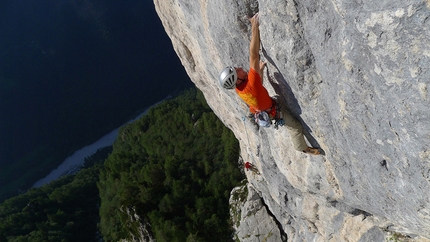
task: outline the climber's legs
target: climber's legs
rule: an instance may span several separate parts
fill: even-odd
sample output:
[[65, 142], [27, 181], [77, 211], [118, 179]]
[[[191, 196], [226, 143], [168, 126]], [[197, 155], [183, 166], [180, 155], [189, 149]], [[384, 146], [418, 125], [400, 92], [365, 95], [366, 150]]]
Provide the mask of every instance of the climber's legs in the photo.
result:
[[306, 151], [308, 150], [308, 146], [305, 141], [304, 139], [303, 128], [302, 124], [288, 112], [285, 108], [281, 107], [281, 115], [285, 122], [284, 126], [285, 125], [289, 131], [289, 132], [293, 146], [297, 151], [302, 151], [300, 152]]
[[251, 167], [251, 169], [252, 171], [257, 174], [260, 174], [257, 168], [257, 166], [256, 168], [253, 164]]

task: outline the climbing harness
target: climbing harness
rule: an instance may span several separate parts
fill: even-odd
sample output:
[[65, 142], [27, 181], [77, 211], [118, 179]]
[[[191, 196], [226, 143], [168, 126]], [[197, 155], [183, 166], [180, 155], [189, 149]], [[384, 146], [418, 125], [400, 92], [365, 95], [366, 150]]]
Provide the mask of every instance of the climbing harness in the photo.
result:
[[278, 129], [279, 126], [283, 126], [285, 123], [284, 119], [281, 116], [281, 108], [277, 105], [276, 101], [272, 99], [272, 106], [268, 109], [264, 111], [257, 110], [254, 115], [254, 119], [255, 123], [259, 125], [261, 127], [270, 127], [272, 123], [272, 119], [274, 122], [274, 129]]

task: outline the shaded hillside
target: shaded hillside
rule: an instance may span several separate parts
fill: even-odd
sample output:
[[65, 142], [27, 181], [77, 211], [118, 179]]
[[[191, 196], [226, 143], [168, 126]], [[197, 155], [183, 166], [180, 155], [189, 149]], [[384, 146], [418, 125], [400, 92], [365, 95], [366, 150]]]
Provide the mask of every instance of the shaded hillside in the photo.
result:
[[160, 240], [164, 238], [170, 241], [184, 241], [188, 238], [200, 241], [230, 241], [231, 227], [229, 216], [228, 201], [231, 189], [244, 178], [238, 167], [238, 143], [232, 132], [221, 123], [207, 105], [201, 93], [193, 89], [173, 99], [165, 101], [153, 108], [139, 120], [122, 128], [113, 148], [107, 147], [86, 160], [86, 167], [75, 175], [63, 177], [39, 188], [34, 188], [23, 194], [9, 199], [0, 204], [0, 241], [99, 241], [101, 233], [106, 241], [118, 241], [123, 238], [139, 237], [142, 225], [151, 224], [148, 235]]
[[0, 204], [0, 241], [62, 241], [66, 242], [85, 241], [99, 241], [98, 229], [97, 225], [100, 220], [99, 213], [100, 200], [96, 183], [97, 183], [99, 175], [99, 171], [105, 158], [111, 150], [111, 146], [100, 150], [90, 158], [86, 159], [86, 167], [79, 171], [76, 175], [63, 177], [39, 188], [35, 188], [31, 189], [25, 193], [7, 200]]
[[[152, 2], [135, 0], [123, 2], [112, 2], [88, 0], [82, 1], [23, 1], [5, 0], [0, 11], [0, 32], [4, 33], [0, 41], [0, 201], [26, 190], [35, 182], [48, 174], [75, 151], [97, 140], [139, 114], [139, 112], [161, 100], [174, 91], [187, 88], [192, 84], [180, 64], [155, 12]], [[163, 73], [153, 72], [168, 65], [169, 71]], [[163, 82], [155, 81], [161, 78]]]
[[201, 92], [192, 90], [174, 99], [166, 101], [149, 110], [148, 114], [137, 121], [122, 128], [114, 145], [113, 151], [106, 161], [100, 177], [99, 188], [102, 201], [100, 210], [101, 222], [101, 231], [106, 241], [117, 241], [124, 238], [139, 237], [140, 228], [149, 222], [149, 236], [153, 236], [159, 241], [184, 241], [188, 238], [194, 241], [227, 241], [231, 239], [231, 227], [229, 223], [228, 202], [231, 190], [243, 177], [238, 167], [238, 143], [232, 132], [222, 124], [207, 105]]

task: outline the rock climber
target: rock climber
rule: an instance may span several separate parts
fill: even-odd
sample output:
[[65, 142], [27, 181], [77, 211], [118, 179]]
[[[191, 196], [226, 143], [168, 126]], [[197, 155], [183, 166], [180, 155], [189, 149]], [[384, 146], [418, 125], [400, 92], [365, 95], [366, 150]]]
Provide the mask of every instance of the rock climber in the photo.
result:
[[246, 162], [245, 165], [245, 167], [247, 171], [250, 170], [255, 173], [258, 174], [260, 174], [256, 166], [255, 166], [249, 162]]
[[[239, 68], [231, 66], [226, 67], [220, 74], [219, 79], [221, 86], [227, 89], [232, 89], [234, 88], [242, 100], [249, 106], [251, 113], [256, 114], [254, 113], [266, 112], [273, 118], [273, 113], [276, 113], [276, 102], [269, 96], [268, 92], [262, 83], [263, 71], [266, 63], [260, 60], [259, 50], [260, 48], [260, 37], [258, 13], [251, 18], [249, 18], [252, 28], [250, 47], [250, 69], [247, 73], [243, 68]], [[290, 114], [287, 110], [283, 109], [282, 112], [285, 125], [290, 132], [290, 134], [294, 148], [301, 152], [314, 155], [319, 155], [320, 153], [319, 149], [310, 147], [305, 143], [303, 132], [303, 128], [300, 122]]]

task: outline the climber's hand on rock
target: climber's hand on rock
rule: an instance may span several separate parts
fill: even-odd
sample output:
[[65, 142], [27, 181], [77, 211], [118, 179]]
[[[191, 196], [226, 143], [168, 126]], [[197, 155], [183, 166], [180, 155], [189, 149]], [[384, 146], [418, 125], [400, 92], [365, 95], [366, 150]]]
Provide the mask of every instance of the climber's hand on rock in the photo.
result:
[[258, 13], [256, 13], [253, 17], [249, 18], [250, 21], [253, 26], [256, 25], [256, 27], [259, 27], [259, 20]]
[[260, 70], [263, 70], [267, 63], [265, 62], [260, 60]]

